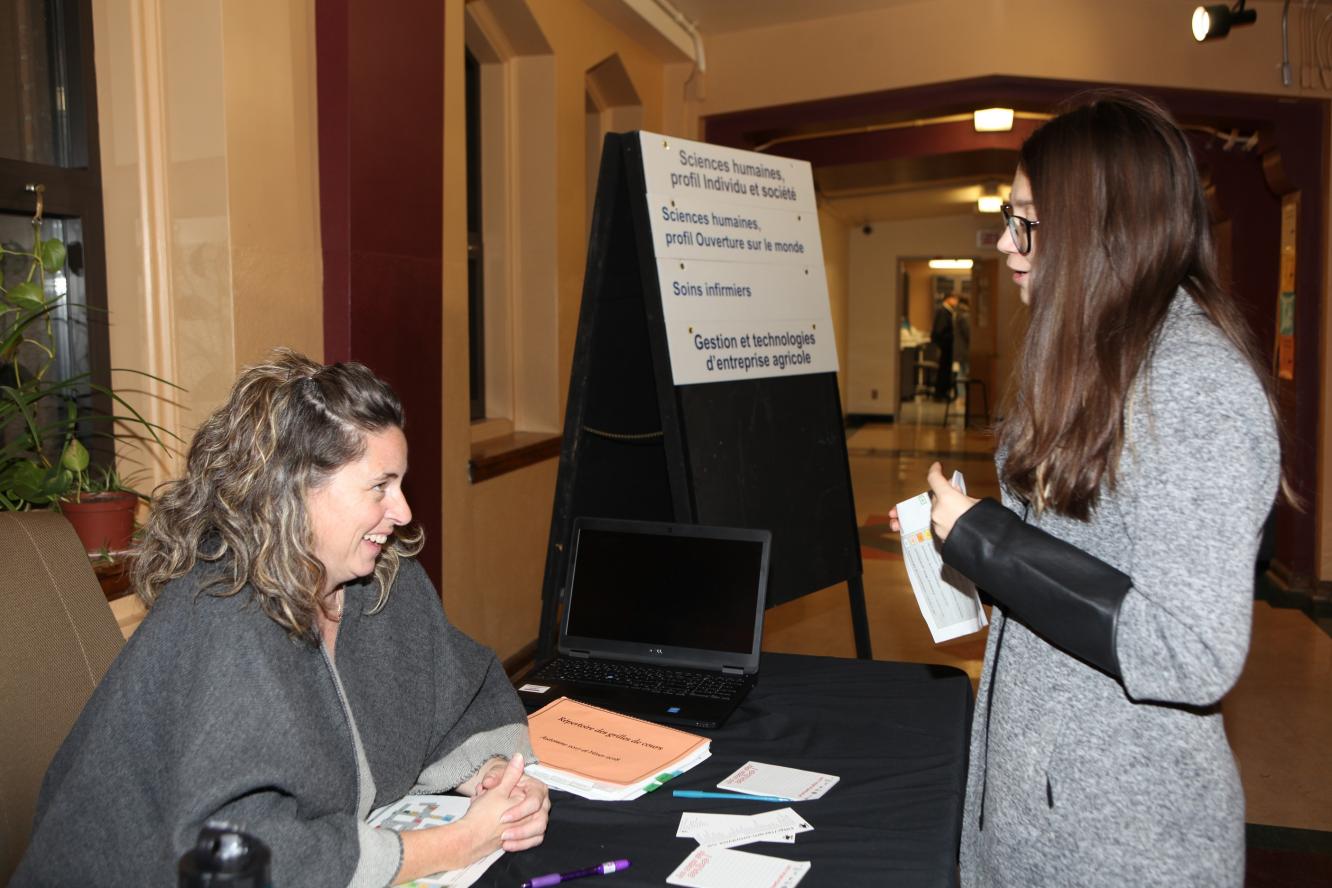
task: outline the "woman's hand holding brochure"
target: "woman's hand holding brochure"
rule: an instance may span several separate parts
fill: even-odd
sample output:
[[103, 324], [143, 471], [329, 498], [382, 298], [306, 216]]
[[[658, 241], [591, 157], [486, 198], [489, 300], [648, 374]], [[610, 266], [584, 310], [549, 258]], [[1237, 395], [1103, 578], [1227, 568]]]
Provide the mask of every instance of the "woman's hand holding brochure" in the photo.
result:
[[901, 533], [903, 558], [912, 588], [935, 644], [975, 632], [987, 625], [987, 619], [972, 581], [942, 563], [936, 539], [942, 542], [958, 518], [977, 501], [965, 495], [965, 482], [960, 472], [954, 472], [951, 481], [944, 480], [940, 464], [936, 462], [931, 467], [928, 477], [931, 489], [897, 505], [890, 513], [890, 525]]

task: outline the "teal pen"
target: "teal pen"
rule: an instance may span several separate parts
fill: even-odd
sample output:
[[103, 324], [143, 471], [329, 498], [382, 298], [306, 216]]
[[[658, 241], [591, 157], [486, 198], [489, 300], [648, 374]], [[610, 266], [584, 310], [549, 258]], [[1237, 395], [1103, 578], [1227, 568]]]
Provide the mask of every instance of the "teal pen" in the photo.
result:
[[674, 790], [672, 794], [676, 797], [689, 798], [708, 798], [775, 802], [789, 802], [793, 800], [784, 797], [761, 795], [749, 795], [738, 793], [690, 790]]

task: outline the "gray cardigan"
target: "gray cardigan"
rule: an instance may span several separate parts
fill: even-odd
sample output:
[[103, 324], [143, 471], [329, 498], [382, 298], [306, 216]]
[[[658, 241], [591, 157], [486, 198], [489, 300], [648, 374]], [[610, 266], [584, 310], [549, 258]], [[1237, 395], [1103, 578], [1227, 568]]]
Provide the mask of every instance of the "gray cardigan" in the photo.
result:
[[[1126, 440], [1114, 490], [1103, 487], [1099, 505], [1088, 523], [1046, 513], [1026, 520], [1128, 575], [1131, 583], [1112, 626], [1116, 676], [1065, 652], [998, 604], [990, 630], [975, 714], [961, 848], [963, 886], [1242, 885], [1244, 869], [1244, 801], [1238, 773], [1225, 736], [1218, 703], [1240, 676], [1249, 642], [1256, 549], [1279, 479], [1279, 452], [1275, 427], [1261, 386], [1246, 363], [1188, 296], [1181, 292], [1172, 304], [1148, 364], [1138, 378], [1126, 416]], [[1021, 516], [1023, 504], [1004, 490], [1004, 504]]]
[[494, 656], [448, 623], [430, 581], [415, 560], [405, 559], [386, 606], [376, 615], [365, 614], [378, 593], [373, 581], [349, 584], [336, 649], [336, 671], [320, 646], [294, 641], [242, 593], [226, 598], [197, 593], [205, 567], [169, 584], [99, 686], [47, 772], [39, 801], [32, 842], [12, 885], [174, 885], [176, 861], [208, 818], [228, 819], [260, 838], [272, 848], [272, 882], [279, 886], [386, 885], [398, 868], [402, 846], [396, 834], [365, 826], [365, 814], [410, 792], [448, 791], [472, 775], [492, 756], [530, 751], [523, 709]]

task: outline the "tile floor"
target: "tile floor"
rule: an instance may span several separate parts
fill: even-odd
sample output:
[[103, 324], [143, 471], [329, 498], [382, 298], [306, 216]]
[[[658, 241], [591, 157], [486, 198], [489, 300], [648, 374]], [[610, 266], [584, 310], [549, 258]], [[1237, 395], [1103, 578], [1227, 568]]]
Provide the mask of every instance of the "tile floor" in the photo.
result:
[[[1255, 607], [1253, 639], [1245, 672], [1222, 706], [1227, 729], [1240, 766], [1246, 793], [1251, 847], [1249, 885], [1331, 884], [1332, 851], [1332, 638], [1304, 613], [1258, 601]], [[942, 404], [906, 404], [898, 423], [868, 425], [848, 430], [848, 443], [865, 572], [864, 581], [875, 658], [940, 663], [960, 667], [976, 679], [983, 654], [984, 634], [941, 645], [933, 644], [914, 601], [886, 515], [891, 505], [925, 488], [924, 476], [931, 461], [942, 460], [946, 472], [962, 469], [972, 496], [997, 495], [992, 439], [983, 429], [963, 430], [956, 414], [944, 428]], [[765, 628], [765, 650], [855, 656], [845, 586], [836, 586], [769, 610]], [[1278, 859], [1292, 846], [1321, 853], [1293, 860], [1294, 874], [1256, 875], [1253, 870], [1270, 848]]]

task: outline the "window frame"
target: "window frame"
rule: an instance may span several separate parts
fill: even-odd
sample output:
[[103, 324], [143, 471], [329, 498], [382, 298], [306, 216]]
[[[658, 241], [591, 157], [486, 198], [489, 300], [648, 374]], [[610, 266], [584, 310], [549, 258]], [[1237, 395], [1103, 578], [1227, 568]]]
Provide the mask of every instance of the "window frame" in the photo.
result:
[[[50, 0], [48, 7], [60, 10], [66, 32], [65, 51], [72, 51], [77, 59], [78, 95], [66, 90], [66, 102], [82, 104], [82, 114], [70, 124], [84, 138], [84, 166], [61, 166], [0, 157], [0, 212], [33, 215], [37, 197], [27, 188], [31, 184], [43, 184], [43, 216], [78, 220], [82, 228], [82, 241], [77, 260], [82, 267], [84, 296], [88, 320], [88, 361], [94, 384], [110, 387], [110, 361], [104, 219], [91, 0]], [[112, 403], [107, 396], [95, 393], [92, 398], [93, 412], [110, 415]]]
[[470, 418], [473, 422], [487, 419], [485, 357], [485, 296], [483, 218], [481, 128], [481, 70], [479, 61], [470, 49], [465, 49], [465, 103], [468, 241], [467, 246], [469, 376]]

